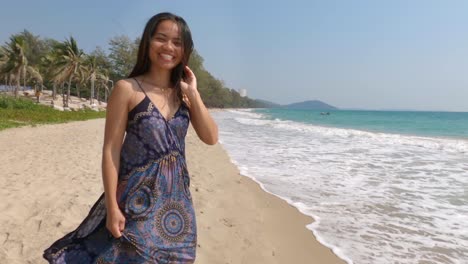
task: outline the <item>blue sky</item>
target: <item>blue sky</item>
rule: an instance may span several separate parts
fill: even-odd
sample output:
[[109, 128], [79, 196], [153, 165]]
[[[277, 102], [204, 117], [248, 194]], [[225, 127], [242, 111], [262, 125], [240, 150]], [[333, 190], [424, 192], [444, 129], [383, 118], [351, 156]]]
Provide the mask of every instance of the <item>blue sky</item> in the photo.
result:
[[205, 67], [216, 77], [223, 80], [228, 87], [236, 89], [246, 88], [250, 97], [264, 99], [283, 104], [316, 99], [341, 108], [468, 111], [468, 1], [457, 0], [443, 1], [430, 0], [354, 1], [350, 0], [296, 1], [208, 1], [202, 0], [192, 1], [164, 0], [111, 1], [107, 0], [95, 1], [9, 1], [3, 4], [0, 19], [0, 43], [4, 43], [11, 34], [27, 29], [36, 34], [61, 40], [71, 35], [77, 39], [79, 46], [88, 52], [99, 46], [106, 48], [108, 40], [115, 35], [124, 34], [134, 38], [140, 35], [147, 20], [153, 15], [162, 11], [173, 12], [185, 18], [191, 28], [196, 48], [205, 60]]

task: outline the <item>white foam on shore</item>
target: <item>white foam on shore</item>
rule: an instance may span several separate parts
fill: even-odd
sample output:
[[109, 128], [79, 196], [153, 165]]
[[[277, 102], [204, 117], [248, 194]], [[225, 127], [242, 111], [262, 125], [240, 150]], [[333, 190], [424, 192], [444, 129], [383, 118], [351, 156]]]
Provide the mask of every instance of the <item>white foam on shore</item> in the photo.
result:
[[[262, 190], [268, 193], [285, 201], [289, 204], [295, 207], [301, 213], [309, 216], [313, 218], [315, 221], [309, 224], [305, 227], [310, 230], [313, 234], [316, 239], [319, 243], [332, 250], [332, 252], [347, 263], [349, 264], [353, 264], [353, 261], [343, 254], [343, 253], [339, 248], [328, 243], [320, 236], [316, 230], [316, 228], [320, 223], [320, 217], [317, 216], [309, 212], [306, 205], [300, 202], [294, 202], [289, 199], [288, 198], [269, 191], [264, 185], [263, 183], [258, 180], [248, 172], [248, 167], [242, 166], [235, 161], [228, 153], [231, 162], [238, 167], [240, 174], [249, 178], [256, 182], [260, 186]], [[220, 141], [221, 145], [223, 143]]]
[[468, 230], [468, 198], [464, 191], [468, 184], [467, 170], [468, 144], [465, 140], [408, 136], [315, 126], [290, 121], [270, 120], [263, 115], [243, 110], [231, 110], [214, 114], [220, 128], [220, 137], [223, 145], [233, 161], [243, 174], [258, 182], [262, 189], [285, 200], [305, 214], [313, 217], [316, 221], [308, 226], [319, 242], [330, 248], [340, 257], [349, 263], [391, 263], [411, 263], [422, 261], [428, 263], [462, 263], [462, 259], [468, 256], [468, 236], [464, 230]]

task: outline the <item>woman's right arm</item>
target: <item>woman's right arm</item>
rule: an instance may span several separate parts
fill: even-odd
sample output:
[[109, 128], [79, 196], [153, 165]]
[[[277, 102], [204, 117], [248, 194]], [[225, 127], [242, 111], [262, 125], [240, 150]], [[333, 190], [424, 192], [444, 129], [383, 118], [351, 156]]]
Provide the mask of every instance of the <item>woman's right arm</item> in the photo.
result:
[[117, 81], [108, 101], [106, 116], [104, 139], [102, 157], [102, 174], [105, 196], [105, 201], [107, 212], [106, 228], [117, 238], [121, 236], [121, 232], [125, 226], [125, 219], [117, 204], [117, 199], [116, 195], [117, 189], [118, 172], [120, 163], [120, 153], [127, 123], [128, 109], [128, 104], [131, 93], [131, 84], [125, 80]]

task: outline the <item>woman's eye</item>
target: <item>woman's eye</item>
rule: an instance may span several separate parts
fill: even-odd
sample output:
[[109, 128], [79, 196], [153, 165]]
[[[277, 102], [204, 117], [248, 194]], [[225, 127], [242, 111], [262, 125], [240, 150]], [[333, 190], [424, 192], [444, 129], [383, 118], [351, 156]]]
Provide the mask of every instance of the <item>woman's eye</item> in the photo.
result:
[[180, 47], [181, 46], [181, 42], [177, 41], [175, 41], [174, 44], [175, 46]]

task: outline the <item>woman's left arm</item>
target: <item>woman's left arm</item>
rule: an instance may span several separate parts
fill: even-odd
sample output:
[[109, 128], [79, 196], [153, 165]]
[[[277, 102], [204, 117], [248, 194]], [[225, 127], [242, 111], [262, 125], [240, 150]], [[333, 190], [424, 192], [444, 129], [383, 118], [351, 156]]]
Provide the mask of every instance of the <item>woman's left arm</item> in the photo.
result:
[[192, 71], [187, 67], [185, 68], [187, 79], [181, 82], [181, 88], [184, 95], [183, 99], [189, 107], [191, 121], [194, 128], [198, 136], [203, 142], [207, 144], [212, 145], [216, 144], [218, 140], [218, 128], [216, 124], [205, 106], [197, 89], [197, 85], [196, 78]]

